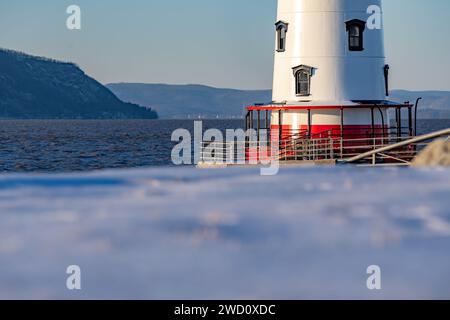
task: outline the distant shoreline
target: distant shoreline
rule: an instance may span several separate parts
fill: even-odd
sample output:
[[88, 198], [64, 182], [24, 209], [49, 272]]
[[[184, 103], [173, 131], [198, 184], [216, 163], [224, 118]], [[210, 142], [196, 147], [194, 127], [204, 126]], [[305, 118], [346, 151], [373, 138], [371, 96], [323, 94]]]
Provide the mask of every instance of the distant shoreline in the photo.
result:
[[224, 120], [228, 121], [233, 120], [239, 121], [241, 120], [245, 120], [245, 118], [189, 118], [159, 118], [155, 119], [137, 118], [106, 118], [102, 119], [88, 118], [84, 119], [72, 118], [0, 118], [0, 121], [19, 121], [17, 120], [24, 121], [217, 121]]
[[[85, 119], [71, 118], [0, 118], [0, 121], [152, 121], [156, 122], [161, 121], [223, 121], [234, 121], [232, 120], [238, 121], [245, 120], [245, 118], [234, 118], [229, 118], [176, 118], [159, 118], [155, 119], [137, 118], [110, 118], [101, 119], [89, 118]], [[440, 119], [432, 118], [418, 118], [419, 121], [450, 121], [450, 117], [446, 118], [438, 118]]]

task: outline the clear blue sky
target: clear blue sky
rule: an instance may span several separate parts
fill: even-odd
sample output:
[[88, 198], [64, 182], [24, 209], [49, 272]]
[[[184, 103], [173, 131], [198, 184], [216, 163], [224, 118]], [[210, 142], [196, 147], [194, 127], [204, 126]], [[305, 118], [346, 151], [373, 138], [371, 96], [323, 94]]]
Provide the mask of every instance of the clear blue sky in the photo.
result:
[[[0, 47], [24, 51], [28, 53], [76, 62], [89, 74], [101, 82], [198, 83], [216, 86], [249, 89], [271, 88], [276, 0], [70, 0], [0, 0]], [[421, 89], [450, 90], [450, 0], [384, 0], [384, 6], [387, 55], [393, 78], [393, 87], [416, 90]], [[78, 4], [82, 10], [82, 31], [70, 31], [66, 29], [66, 7], [71, 4]]]

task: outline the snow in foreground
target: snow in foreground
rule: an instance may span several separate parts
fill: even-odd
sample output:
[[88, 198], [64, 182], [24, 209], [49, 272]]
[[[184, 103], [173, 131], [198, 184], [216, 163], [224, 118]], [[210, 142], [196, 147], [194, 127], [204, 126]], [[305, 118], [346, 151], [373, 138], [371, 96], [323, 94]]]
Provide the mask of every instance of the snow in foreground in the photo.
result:
[[[199, 170], [192, 168], [177, 168], [112, 171], [94, 173], [53, 175], [2, 175], [0, 179], [0, 298], [156, 298], [160, 299], [273, 298], [450, 298], [450, 169], [369, 169], [338, 167], [334, 168], [286, 168], [276, 177], [261, 177], [256, 169]], [[366, 286], [366, 268], [372, 264], [382, 267], [382, 291], [369, 291]], [[82, 268], [82, 291], [66, 290], [66, 267], [75, 264]]]

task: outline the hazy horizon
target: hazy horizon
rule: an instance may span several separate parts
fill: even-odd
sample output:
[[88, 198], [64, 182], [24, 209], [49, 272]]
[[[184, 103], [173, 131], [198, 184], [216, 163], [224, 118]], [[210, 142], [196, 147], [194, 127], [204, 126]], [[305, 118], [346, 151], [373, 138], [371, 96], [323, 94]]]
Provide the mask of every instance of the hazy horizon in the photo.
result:
[[[8, 3], [4, 0], [0, 0], [0, 47], [20, 51], [34, 55], [74, 62], [89, 75], [103, 84], [116, 83], [155, 83], [181, 85], [190, 84], [245, 90], [270, 90], [272, 86], [274, 31], [274, 23], [276, 19], [276, 0], [202, 0], [161, 2], [140, 0], [59, 1], [49, 0], [36, 1], [18, 0]], [[450, 42], [444, 40], [450, 31], [448, 16], [450, 4], [449, 0], [433, 0], [426, 2], [418, 0], [384, 0], [384, 16], [387, 63], [391, 65], [392, 88], [413, 91], [450, 91]], [[66, 8], [72, 4], [78, 4], [82, 10], [82, 30], [72, 32], [66, 28]]]

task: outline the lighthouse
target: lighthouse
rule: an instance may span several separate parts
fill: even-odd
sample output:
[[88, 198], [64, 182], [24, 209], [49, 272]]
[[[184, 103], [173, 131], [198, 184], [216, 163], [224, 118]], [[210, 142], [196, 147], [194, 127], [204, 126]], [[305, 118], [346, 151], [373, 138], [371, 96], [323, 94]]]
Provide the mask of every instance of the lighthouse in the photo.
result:
[[[382, 24], [373, 26], [369, 29], [366, 25], [369, 17], [368, 8], [381, 8], [381, 0], [278, 0], [278, 16], [276, 26], [276, 42], [273, 89], [273, 101], [277, 103], [327, 105], [343, 105], [376, 101], [380, 102], [386, 100], [385, 75], [385, 57]], [[381, 19], [381, 11], [370, 14], [379, 14]]]
[[389, 109], [395, 109], [396, 135], [402, 135], [402, 110], [407, 110], [410, 122], [408, 135], [413, 135], [411, 111], [413, 106], [409, 104], [398, 104], [389, 101], [389, 67], [386, 63], [384, 44], [384, 30], [382, 22], [382, 0], [278, 0], [277, 20], [274, 26], [275, 37], [273, 89], [272, 101], [267, 104], [260, 104], [248, 107], [247, 128], [263, 129], [262, 123], [267, 123], [264, 128], [272, 130], [272, 139], [275, 131], [279, 133], [280, 141], [296, 139], [322, 139], [326, 137], [343, 140], [388, 137], [392, 130]]

